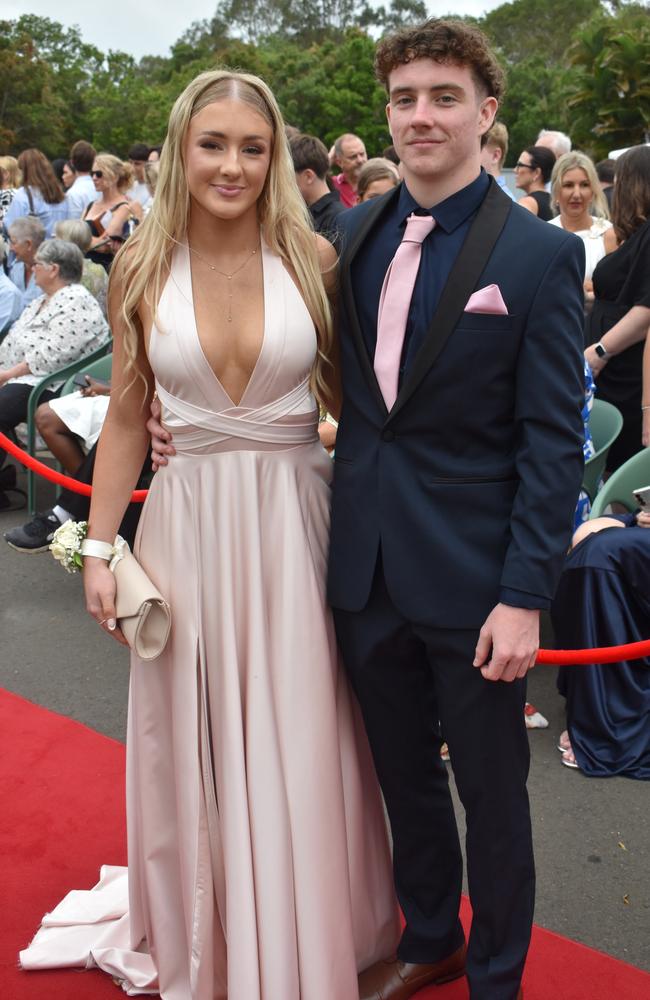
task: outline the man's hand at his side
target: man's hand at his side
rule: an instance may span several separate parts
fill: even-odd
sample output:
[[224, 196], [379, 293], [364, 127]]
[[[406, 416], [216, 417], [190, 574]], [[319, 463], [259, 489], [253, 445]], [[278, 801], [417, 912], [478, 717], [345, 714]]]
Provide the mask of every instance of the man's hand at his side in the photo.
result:
[[502, 680], [508, 682], [524, 677], [534, 665], [539, 645], [539, 611], [514, 607], [498, 603], [487, 618], [480, 631], [473, 665], [480, 669], [484, 678], [493, 681]]
[[171, 435], [161, 424], [162, 407], [157, 397], [152, 400], [150, 408], [151, 416], [147, 422], [146, 426], [152, 438], [152, 451], [151, 455], [153, 472], [157, 472], [159, 468], [168, 464], [168, 457], [176, 454]]

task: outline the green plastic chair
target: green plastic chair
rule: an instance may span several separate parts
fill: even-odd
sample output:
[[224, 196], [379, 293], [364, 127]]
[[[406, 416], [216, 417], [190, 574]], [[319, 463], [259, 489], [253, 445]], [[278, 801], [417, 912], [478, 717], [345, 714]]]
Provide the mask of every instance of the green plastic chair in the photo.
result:
[[595, 453], [585, 464], [583, 476], [583, 487], [593, 504], [606, 464], [609, 449], [620, 433], [623, 425], [623, 417], [619, 410], [611, 404], [602, 400], [595, 399], [591, 411], [589, 425], [595, 449]]
[[[35, 413], [44, 392], [54, 383], [66, 382], [79, 371], [86, 371], [92, 363], [106, 355], [112, 345], [110, 340], [94, 352], [63, 368], [46, 376], [33, 388], [28, 400], [27, 417], [27, 425], [28, 437], [26, 450], [31, 457], [35, 456], [36, 429], [35, 420]], [[28, 494], [28, 507], [31, 517], [36, 513], [36, 474], [28, 468], [27, 472]]]
[[598, 494], [592, 507], [590, 518], [603, 516], [608, 505], [614, 502], [622, 504], [630, 512], [636, 510], [639, 505], [633, 495], [633, 490], [645, 487], [650, 485], [650, 449], [644, 449], [632, 457], [613, 473]]

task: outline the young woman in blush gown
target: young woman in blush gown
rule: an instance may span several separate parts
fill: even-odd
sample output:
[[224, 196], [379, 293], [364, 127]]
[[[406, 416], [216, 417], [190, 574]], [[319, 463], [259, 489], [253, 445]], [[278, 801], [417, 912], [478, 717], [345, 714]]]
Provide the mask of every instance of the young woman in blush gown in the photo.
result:
[[[108, 298], [114, 339], [113, 392], [99, 447], [88, 535], [111, 543], [149, 446], [145, 424], [154, 390], [161, 401], [164, 424], [172, 431], [177, 456], [155, 475], [141, 519], [135, 554], [172, 607], [172, 633], [164, 653], [154, 662], [132, 657], [127, 753], [128, 847], [128, 910], [107, 902], [110, 919], [81, 930], [68, 915], [78, 962], [98, 965], [120, 980], [127, 994], [158, 993], [167, 1000], [358, 1000], [357, 973], [395, 949], [399, 931], [383, 812], [363, 729], [339, 665], [325, 594], [331, 462], [318, 440], [318, 403], [335, 412], [330, 306], [324, 284], [331, 282], [337, 258], [329, 244], [312, 232], [295, 180], [280, 113], [270, 90], [255, 76], [212, 70], [191, 82], [172, 109], [154, 207], [115, 262]], [[83, 567], [87, 607], [100, 626], [120, 640], [114, 609], [114, 579], [104, 560], [88, 556]], [[66, 948], [42, 930], [22, 958], [24, 966], [55, 964]], [[124, 874], [109, 869], [92, 899], [110, 898]]]

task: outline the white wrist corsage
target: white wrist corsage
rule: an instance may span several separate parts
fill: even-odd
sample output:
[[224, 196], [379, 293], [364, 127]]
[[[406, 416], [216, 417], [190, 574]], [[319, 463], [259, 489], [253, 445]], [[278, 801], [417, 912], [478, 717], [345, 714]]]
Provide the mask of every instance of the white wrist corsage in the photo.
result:
[[53, 557], [63, 565], [67, 572], [74, 573], [83, 568], [83, 559], [81, 553], [81, 545], [87, 534], [88, 525], [86, 521], [77, 522], [69, 519], [55, 531], [50, 548]]

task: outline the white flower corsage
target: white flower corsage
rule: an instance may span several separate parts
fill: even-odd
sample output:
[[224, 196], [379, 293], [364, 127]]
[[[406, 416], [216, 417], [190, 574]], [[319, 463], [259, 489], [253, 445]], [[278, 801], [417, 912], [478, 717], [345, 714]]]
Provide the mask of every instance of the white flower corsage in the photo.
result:
[[50, 547], [53, 557], [63, 565], [67, 572], [74, 573], [83, 568], [83, 560], [80, 550], [82, 541], [87, 536], [88, 523], [84, 521], [77, 522], [69, 519], [55, 531]]

